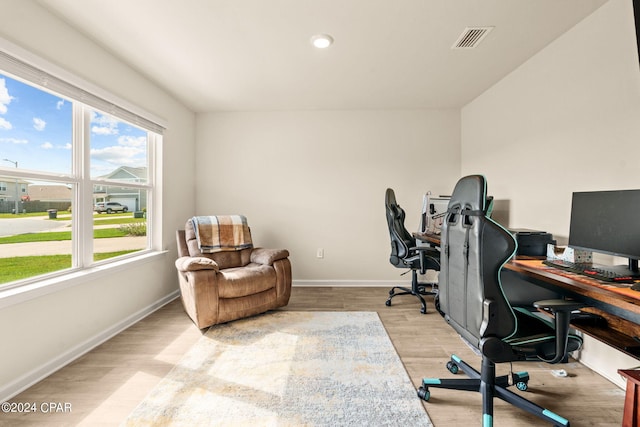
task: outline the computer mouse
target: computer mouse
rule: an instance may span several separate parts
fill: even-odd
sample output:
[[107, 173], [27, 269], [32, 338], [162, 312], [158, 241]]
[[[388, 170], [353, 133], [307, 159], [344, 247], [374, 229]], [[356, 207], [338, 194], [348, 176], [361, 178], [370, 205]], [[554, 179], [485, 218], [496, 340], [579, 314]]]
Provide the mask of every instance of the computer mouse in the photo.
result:
[[640, 282], [637, 282], [633, 284], [630, 288], [630, 289], [638, 291], [640, 291]]

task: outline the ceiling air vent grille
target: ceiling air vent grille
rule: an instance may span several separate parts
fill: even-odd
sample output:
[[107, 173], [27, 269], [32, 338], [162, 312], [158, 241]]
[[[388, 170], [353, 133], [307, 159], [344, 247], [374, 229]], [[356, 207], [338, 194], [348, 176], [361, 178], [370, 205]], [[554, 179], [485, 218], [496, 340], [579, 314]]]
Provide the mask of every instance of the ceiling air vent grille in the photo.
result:
[[478, 45], [494, 27], [467, 27], [462, 33], [452, 47], [452, 49], [472, 49], [477, 47]]

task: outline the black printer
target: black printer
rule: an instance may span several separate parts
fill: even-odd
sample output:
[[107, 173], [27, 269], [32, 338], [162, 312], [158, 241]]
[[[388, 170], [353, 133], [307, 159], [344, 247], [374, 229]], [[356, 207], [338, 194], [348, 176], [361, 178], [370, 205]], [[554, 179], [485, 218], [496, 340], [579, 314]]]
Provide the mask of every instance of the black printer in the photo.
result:
[[545, 256], [547, 252], [547, 244], [551, 244], [555, 245], [556, 241], [551, 234], [543, 231], [524, 229], [508, 229], [514, 236], [517, 242], [518, 246], [516, 255], [535, 256]]

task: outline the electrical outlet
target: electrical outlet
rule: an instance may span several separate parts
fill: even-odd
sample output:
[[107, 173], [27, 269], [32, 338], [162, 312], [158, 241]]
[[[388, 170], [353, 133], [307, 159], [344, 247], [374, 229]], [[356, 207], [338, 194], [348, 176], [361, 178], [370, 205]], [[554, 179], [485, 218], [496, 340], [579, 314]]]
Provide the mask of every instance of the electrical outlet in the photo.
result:
[[317, 258], [323, 258], [324, 256], [324, 249], [322, 248], [318, 248], [316, 254]]

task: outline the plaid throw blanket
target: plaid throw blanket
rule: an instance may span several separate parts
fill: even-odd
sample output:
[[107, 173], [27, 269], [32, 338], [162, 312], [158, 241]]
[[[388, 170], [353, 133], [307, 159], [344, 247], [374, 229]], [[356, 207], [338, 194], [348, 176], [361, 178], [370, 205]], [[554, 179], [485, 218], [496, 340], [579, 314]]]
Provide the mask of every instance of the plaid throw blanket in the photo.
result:
[[191, 219], [194, 229], [199, 248], [202, 253], [212, 253], [222, 251], [234, 251], [253, 247], [251, 236], [246, 217], [239, 215], [227, 215], [225, 216], [195, 216]]

